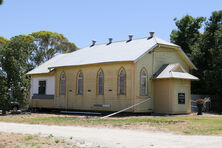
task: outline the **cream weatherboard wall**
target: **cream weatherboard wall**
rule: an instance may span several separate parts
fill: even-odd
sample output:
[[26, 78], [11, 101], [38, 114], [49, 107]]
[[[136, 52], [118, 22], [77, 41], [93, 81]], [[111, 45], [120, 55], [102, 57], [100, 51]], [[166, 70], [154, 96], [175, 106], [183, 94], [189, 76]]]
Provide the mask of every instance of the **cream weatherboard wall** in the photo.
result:
[[189, 67], [188, 65], [183, 58], [179, 53], [178, 49], [174, 48], [160, 47], [161, 48], [156, 48], [153, 53], [154, 55], [154, 60], [153, 58], [154, 64], [154, 72], [155, 72], [164, 64], [170, 64], [179, 63], [188, 73], [189, 71]]
[[153, 79], [154, 89], [154, 97], [155, 95], [154, 104], [154, 112], [159, 113], [168, 113], [170, 114], [174, 112], [174, 105], [173, 107], [174, 101], [174, 84], [173, 79], [155, 79], [154, 81]]
[[[173, 103], [174, 109], [174, 113], [190, 113], [191, 111], [191, 93], [190, 89], [191, 89], [190, 83], [191, 84], [190, 80], [187, 80], [177, 79], [175, 80], [174, 81], [174, 105]], [[178, 93], [184, 93], [185, 95], [185, 104], [178, 104]]]
[[[135, 83], [136, 81], [136, 97], [135, 102], [138, 102], [148, 97], [149, 96], [151, 96], [151, 100], [136, 107], [135, 106], [135, 111], [138, 112], [149, 112], [154, 110], [154, 100], [156, 96], [154, 94], [154, 88], [158, 89], [158, 87], [154, 87], [154, 85], [152, 79], [152, 75], [164, 64], [171, 64], [178, 63], [188, 72], [189, 72], [189, 68], [188, 64], [184, 61], [182, 56], [180, 55], [178, 50], [174, 48], [166, 47], [157, 47], [151, 52], [147, 53], [140, 59], [136, 62]], [[140, 93], [140, 72], [144, 67], [148, 72], [148, 96], [141, 96]], [[160, 90], [159, 93], [162, 93]], [[159, 91], [157, 90], [155, 90], [155, 91]]]
[[[135, 89], [136, 98], [134, 103], [136, 103], [142, 101], [144, 99], [148, 98], [148, 96], [151, 96], [151, 100], [148, 101], [136, 107], [135, 108], [135, 112], [152, 112], [153, 110], [153, 99], [154, 99], [152, 91], [152, 84], [151, 80], [152, 74], [152, 63], [153, 65], [152, 57], [153, 55], [149, 53], [148, 53], [145, 55], [140, 59], [136, 62], [135, 78], [136, 82]], [[142, 96], [140, 92], [141, 90], [140, 82], [141, 76], [140, 76], [142, 68], [145, 68], [148, 74], [148, 95], [146, 96]]]
[[[115, 63], [97, 64], [81, 66], [69, 67], [56, 68], [55, 74], [56, 78], [55, 108], [73, 109], [86, 110], [100, 110], [115, 111], [129, 106], [133, 103], [132, 100], [135, 91], [131, 91], [134, 85], [134, 71], [132, 62], [124, 62], [120, 63]], [[126, 72], [126, 95], [118, 95], [117, 88], [118, 74], [121, 68], [124, 68]], [[104, 75], [104, 95], [97, 95], [96, 91], [97, 81], [96, 82], [97, 72], [102, 68]], [[77, 86], [76, 81], [77, 83], [77, 75], [80, 70], [83, 74], [83, 95], [78, 95], [76, 91]], [[66, 82], [66, 94], [60, 94], [59, 87], [60, 75], [65, 72]], [[95, 107], [94, 104], [100, 104], [109, 105], [112, 107]]]
[[[159, 113], [177, 114], [182, 113], [190, 113], [191, 111], [191, 106], [190, 84], [190, 80], [174, 79], [155, 79], [154, 82], [154, 93], [155, 97], [154, 106], [154, 112]], [[184, 93], [185, 95], [185, 104], [179, 104], [178, 101], [178, 93]]]

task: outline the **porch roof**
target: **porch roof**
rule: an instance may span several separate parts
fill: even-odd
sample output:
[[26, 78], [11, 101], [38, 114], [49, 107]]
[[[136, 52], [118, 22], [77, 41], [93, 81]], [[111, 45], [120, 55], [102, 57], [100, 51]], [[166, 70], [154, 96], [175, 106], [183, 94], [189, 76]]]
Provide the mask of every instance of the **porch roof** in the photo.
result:
[[188, 73], [184, 70], [180, 64], [176, 63], [177, 64], [165, 64], [154, 74], [152, 78], [155, 79], [170, 79], [168, 78], [180, 79], [197, 80], [198, 80], [200, 79]]

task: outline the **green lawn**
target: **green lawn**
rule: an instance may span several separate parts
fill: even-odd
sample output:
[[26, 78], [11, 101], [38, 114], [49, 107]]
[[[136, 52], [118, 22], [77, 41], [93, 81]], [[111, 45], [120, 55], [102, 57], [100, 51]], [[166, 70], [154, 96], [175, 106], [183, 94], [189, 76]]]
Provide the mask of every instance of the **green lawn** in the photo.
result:
[[177, 133], [191, 134], [212, 135], [218, 134], [222, 134], [222, 116], [165, 116], [154, 116], [132, 117], [124, 117], [116, 118], [100, 119], [96, 118], [86, 119], [82, 117], [78, 116], [49, 116], [51, 115], [41, 117], [40, 113], [39, 116], [26, 115], [4, 116], [0, 116], [0, 121], [9, 122], [27, 123], [32, 124], [36, 124], [59, 125], [71, 125], [75, 126], [78, 125], [83, 126], [98, 127], [112, 127], [132, 129], [147, 130], [152, 130], [169, 131]]

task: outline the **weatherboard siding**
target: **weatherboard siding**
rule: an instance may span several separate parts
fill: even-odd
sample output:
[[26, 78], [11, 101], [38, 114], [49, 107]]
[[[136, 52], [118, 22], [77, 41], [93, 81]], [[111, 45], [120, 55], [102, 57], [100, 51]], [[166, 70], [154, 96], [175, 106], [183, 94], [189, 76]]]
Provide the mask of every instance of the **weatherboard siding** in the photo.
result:
[[[165, 47], [156, 47], [152, 52], [148, 53], [147, 53], [140, 59], [136, 62], [136, 74], [135, 78], [136, 86], [136, 97], [135, 102], [138, 102], [148, 97], [149, 96], [151, 96], [151, 100], [140, 105], [136, 107], [135, 108], [135, 112], [149, 112], [154, 111], [154, 109], [158, 106], [154, 106], [154, 100], [156, 99], [156, 95], [164, 97], [165, 96], [161, 95], [165, 93], [158, 89], [161, 88], [161, 85], [157, 85], [159, 86], [157, 87], [154, 86], [154, 81], [151, 79], [153, 74], [164, 64], [170, 64], [179, 63], [187, 72], [189, 71], [189, 67], [186, 62], [182, 59], [182, 57], [175, 48]], [[141, 96], [140, 93], [140, 72], [142, 68], [145, 68], [148, 72], [148, 96]], [[169, 113], [170, 111], [172, 114], [172, 110], [166, 109], [169, 106], [162, 107], [164, 106], [160, 105], [163, 110], [165, 110]], [[169, 86], [173, 85], [171, 81], [169, 81]], [[171, 91], [173, 91], [173, 88], [171, 88]], [[170, 97], [171, 99], [174, 97]]]
[[[154, 112], [159, 113], [177, 114], [184, 113], [190, 113], [191, 111], [191, 104], [190, 85], [190, 80], [174, 79], [155, 79], [154, 82], [154, 93], [155, 97], [154, 106]], [[178, 93], [184, 93], [185, 95], [185, 104], [178, 104]]]
[[[55, 72], [56, 80], [55, 108], [86, 110], [101, 110], [114, 111], [122, 109], [131, 105], [133, 96], [131, 91], [133, 83], [132, 78], [133, 80], [133, 62], [122, 62], [120, 63], [111, 63], [97, 64], [81, 66], [56, 68]], [[117, 82], [119, 70], [123, 67], [126, 72], [126, 95], [117, 95]], [[97, 84], [96, 80], [97, 73], [101, 68], [104, 73], [104, 95], [96, 95], [96, 85]], [[67, 91], [64, 95], [59, 93], [59, 80], [61, 72], [64, 72], [66, 77], [66, 87]], [[77, 83], [77, 75], [80, 70], [83, 74], [83, 94], [79, 96], [76, 92]], [[94, 104], [100, 104], [111, 105], [111, 107], [95, 107]], [[68, 103], [67, 101], [68, 98]]]
[[154, 55], [154, 72], [155, 72], [164, 64], [173, 64], [178, 63], [188, 72], [189, 72], [189, 68], [188, 64], [184, 61], [182, 57], [176, 49], [167, 48], [163, 47], [159, 47], [161, 48], [156, 48], [153, 53]]
[[[152, 62], [153, 64], [152, 57], [152, 53], [147, 53], [140, 59], [136, 62], [135, 83], [136, 82], [135, 88], [136, 92], [135, 91], [136, 96], [135, 103], [142, 101], [144, 99], [148, 98], [148, 96], [151, 96], [151, 100], [148, 101], [140, 105], [135, 107], [135, 112], [152, 112], [153, 110], [153, 96], [152, 87], [152, 83], [150, 79], [152, 76]], [[148, 76], [148, 95], [146, 96], [141, 96], [140, 93], [141, 89], [140, 78], [141, 71], [144, 67], [145, 68], [147, 72]]]
[[155, 80], [154, 81], [154, 96], [155, 94], [154, 103], [154, 112], [159, 113], [166, 113], [170, 114], [174, 112], [174, 105], [173, 107], [174, 101], [174, 86], [173, 79], [163, 79], [159, 80], [157, 79]]
[[[178, 79], [174, 80], [174, 103], [173, 105], [175, 109], [174, 108], [174, 113], [190, 113], [191, 111], [191, 94], [190, 87], [191, 89], [190, 83], [191, 85], [190, 80], [185, 80]], [[184, 93], [185, 95], [185, 104], [178, 104], [178, 93]]]
[[30, 103], [30, 107], [35, 108], [54, 108], [55, 106], [54, 99], [32, 99]]

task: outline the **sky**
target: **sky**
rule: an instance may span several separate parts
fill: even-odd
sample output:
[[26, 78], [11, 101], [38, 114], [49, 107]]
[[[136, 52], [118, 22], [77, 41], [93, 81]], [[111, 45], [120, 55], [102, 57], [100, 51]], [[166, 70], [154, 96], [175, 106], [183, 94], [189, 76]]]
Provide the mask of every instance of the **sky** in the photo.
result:
[[210, 17], [211, 13], [214, 11], [222, 10], [222, 0], [4, 0], [3, 5], [0, 5], [0, 35], [8, 39], [14, 36], [22, 34], [28, 34], [39, 31], [44, 30], [61, 33], [80, 48], [91, 45], [91, 40], [96, 40], [96, 43], [104, 43], [108, 42], [108, 38], [112, 37], [114, 41], [127, 40], [129, 34], [134, 34], [133, 38], [137, 38], [148, 37], [150, 31], [154, 31], [155, 35], [170, 42], [170, 35], [172, 30], [176, 28], [175, 23], [173, 20], [175, 17], [179, 19], [188, 14], [194, 17], [202, 16], [206, 17]]

